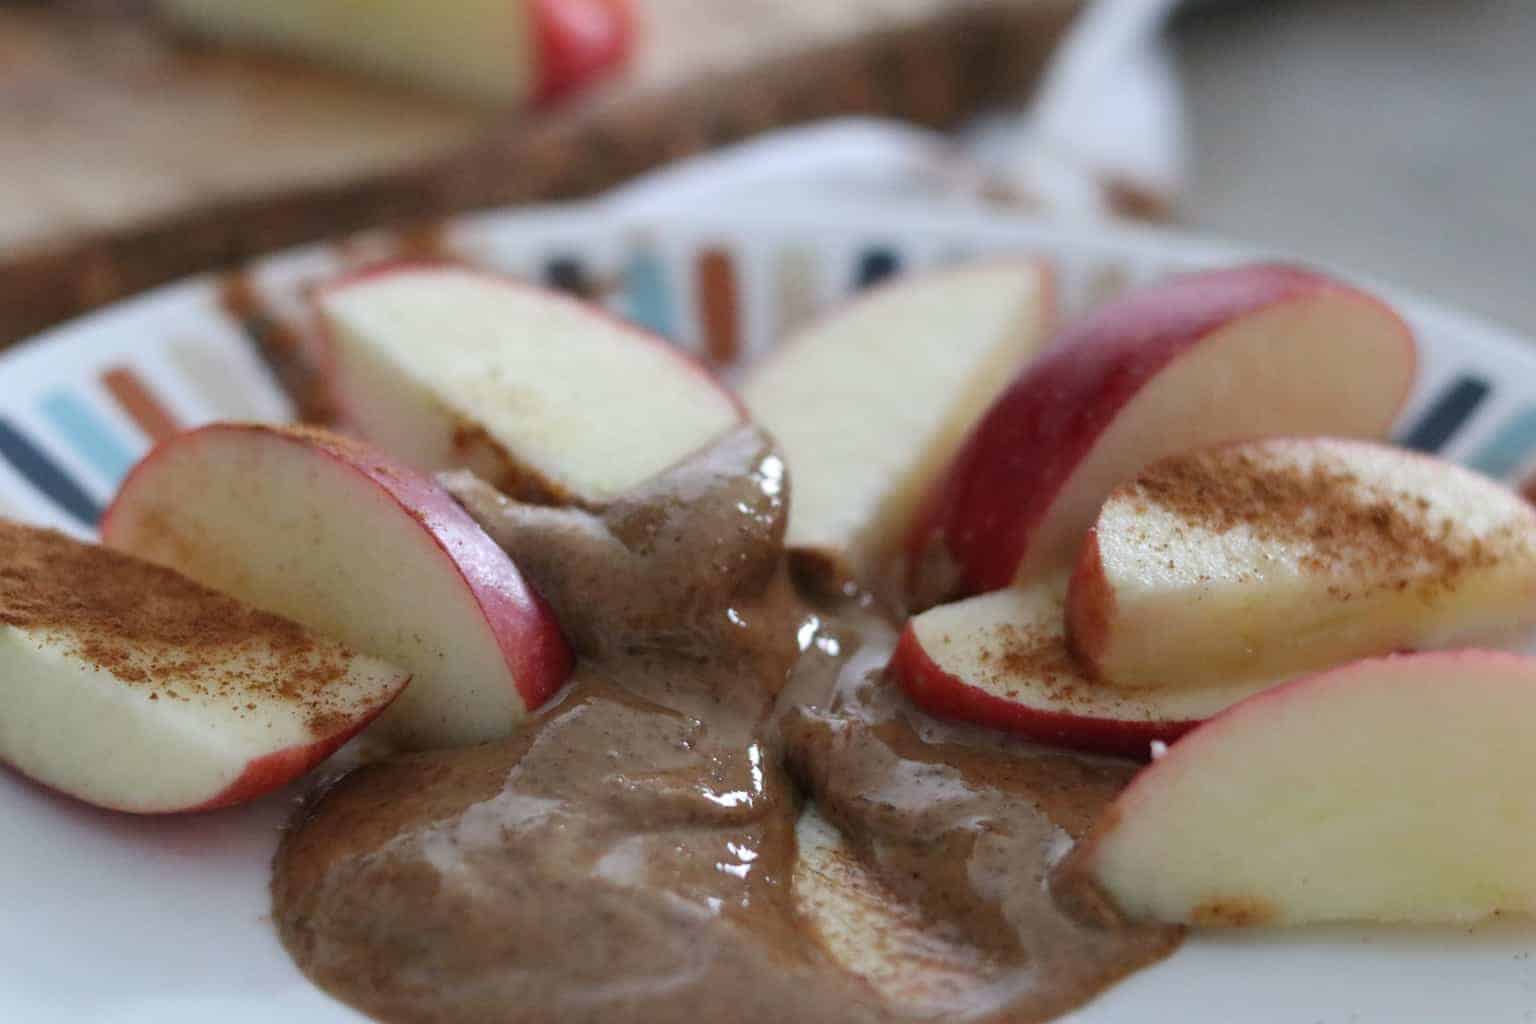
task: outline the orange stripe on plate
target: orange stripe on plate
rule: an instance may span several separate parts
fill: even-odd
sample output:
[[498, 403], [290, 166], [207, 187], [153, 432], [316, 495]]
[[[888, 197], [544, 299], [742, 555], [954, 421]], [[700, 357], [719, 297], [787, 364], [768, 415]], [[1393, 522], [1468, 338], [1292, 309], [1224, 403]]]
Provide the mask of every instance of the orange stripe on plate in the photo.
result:
[[117, 404], [148, 438], [157, 443], [181, 431], [181, 425], [138, 375], [127, 367], [117, 366], [102, 373], [101, 381]]
[[719, 248], [709, 248], [699, 253], [698, 284], [701, 320], [705, 331], [707, 351], [712, 362], [721, 366], [733, 365], [740, 356], [739, 293], [735, 271], [729, 252]]

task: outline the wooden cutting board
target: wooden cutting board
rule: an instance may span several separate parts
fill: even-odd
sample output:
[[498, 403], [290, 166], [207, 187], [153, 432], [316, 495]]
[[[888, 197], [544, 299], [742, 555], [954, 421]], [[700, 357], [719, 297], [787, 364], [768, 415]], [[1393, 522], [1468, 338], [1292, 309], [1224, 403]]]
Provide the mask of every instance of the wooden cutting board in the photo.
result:
[[647, 30], [637, 60], [621, 79], [558, 111], [525, 116], [464, 106], [273, 58], [197, 49], [179, 42], [156, 23], [143, 0], [9, 4], [0, 0], [0, 344], [125, 294], [271, 250], [373, 226], [408, 225], [477, 206], [583, 196], [666, 161], [773, 127], [845, 113], [887, 114], [938, 127], [1027, 90], [1081, 0], [639, 0]]

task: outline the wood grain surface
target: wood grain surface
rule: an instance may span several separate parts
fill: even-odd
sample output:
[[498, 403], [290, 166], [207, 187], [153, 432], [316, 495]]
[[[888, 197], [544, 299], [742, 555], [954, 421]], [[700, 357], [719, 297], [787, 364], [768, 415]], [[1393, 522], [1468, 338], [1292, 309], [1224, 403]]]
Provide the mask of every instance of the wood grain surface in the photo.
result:
[[842, 113], [889, 114], [940, 126], [1026, 90], [1081, 0], [639, 0], [647, 28], [638, 58], [622, 78], [560, 110], [531, 115], [475, 109], [268, 57], [198, 49], [176, 41], [139, 2], [8, 5], [0, 4], [0, 343], [116, 298], [200, 270], [224, 266], [274, 249], [375, 226], [404, 226], [478, 206], [585, 196], [661, 163], [770, 128]]

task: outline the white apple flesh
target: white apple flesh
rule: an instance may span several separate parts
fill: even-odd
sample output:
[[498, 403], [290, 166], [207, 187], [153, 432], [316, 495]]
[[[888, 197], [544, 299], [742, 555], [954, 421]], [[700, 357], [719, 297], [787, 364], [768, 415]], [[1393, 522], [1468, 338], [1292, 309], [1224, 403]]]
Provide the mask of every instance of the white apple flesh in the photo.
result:
[[1536, 627], [1536, 511], [1524, 499], [1490, 479], [1448, 462], [1378, 444], [1330, 439], [1277, 439], [1215, 448], [1161, 460], [1110, 495], [1085, 545], [1068, 596], [1067, 621], [1073, 649], [1098, 679], [1125, 687], [1195, 686], [1246, 679], [1289, 677], [1369, 655], [1458, 646], [1489, 645], [1521, 637]]
[[786, 544], [797, 557], [820, 561], [837, 578], [871, 581], [897, 556], [917, 505], [983, 411], [1018, 370], [1039, 348], [1051, 319], [1050, 278], [1040, 263], [1019, 261], [987, 264], [900, 281], [879, 289], [790, 338], [748, 374], [741, 395], [753, 418], [775, 436], [784, 452], [793, 483], [793, 503]]
[[175, 437], [153, 450], [130, 474], [102, 522], [107, 544], [146, 558], [412, 670], [414, 680], [380, 726], [401, 745], [414, 748], [461, 746], [505, 737], [565, 682], [572, 657], [552, 614], [509, 558], [438, 484], [365, 445], [319, 431], [240, 424], [217, 424]]
[[1044, 744], [1146, 759], [1154, 742], [1172, 742], [1209, 717], [1265, 687], [1266, 683], [1133, 692], [1098, 683], [1077, 665], [1067, 645], [1063, 622], [1064, 584], [1054, 581], [1007, 589], [937, 607], [911, 619], [903, 631], [887, 671], [915, 704], [936, 717], [990, 727]]
[[1411, 330], [1379, 300], [1331, 278], [1294, 267], [1259, 265], [1175, 277], [1122, 298], [1071, 329], [1005, 390], [977, 425], [929, 499], [909, 540], [916, 595], [942, 597], [985, 592], [1071, 568], [1098, 509], [1113, 488], [1158, 458], [1220, 443], [1277, 435], [1324, 435], [1378, 438], [1389, 432], [1414, 382], [1417, 354]]
[[100, 807], [141, 814], [197, 812], [244, 803], [294, 780], [326, 758], [388, 707], [409, 681], [409, 673], [220, 594], [167, 569], [55, 533], [0, 521], [0, 740], [0, 760], [37, 782]]
[[363, 273], [329, 286], [317, 298], [327, 334], [330, 392], [344, 428], [426, 472], [467, 468], [513, 497], [546, 503], [598, 506], [661, 473], [720, 437], [744, 418], [735, 399], [701, 367], [671, 345], [570, 298], [483, 272], [444, 266], [397, 265]]
[[1497, 914], [1536, 913], [1536, 670], [1536, 660], [1503, 652], [1461, 651], [1392, 656], [1362, 661], [1286, 684], [1244, 702], [1189, 734], [1139, 775], [1106, 814], [1097, 833], [1075, 853], [1067, 869], [1088, 871], [1111, 899], [1134, 918], [1207, 926], [1297, 925], [1341, 921], [1469, 923]]

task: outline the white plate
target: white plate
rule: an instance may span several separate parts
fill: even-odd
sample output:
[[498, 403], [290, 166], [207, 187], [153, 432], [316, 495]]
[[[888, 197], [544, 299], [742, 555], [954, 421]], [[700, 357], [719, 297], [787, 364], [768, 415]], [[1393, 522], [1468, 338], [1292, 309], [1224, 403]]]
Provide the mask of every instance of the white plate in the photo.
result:
[[[8, 893], [0, 920], [0, 1022], [111, 1021], [320, 1023], [363, 1019], [313, 989], [285, 957], [267, 917], [267, 868], [292, 792], [246, 808], [191, 819], [138, 820], [94, 811], [0, 772], [0, 871]], [[1000, 252], [1032, 253], [1052, 262], [1068, 309], [1080, 309], [1131, 283], [1250, 254], [1155, 233], [1060, 228], [972, 213], [779, 203], [776, 208], [664, 217], [588, 209], [490, 215], [456, 221], [443, 234], [444, 245], [468, 257], [523, 276], [595, 287], [605, 301], [731, 369], [764, 350], [783, 329], [880, 275]], [[167, 423], [187, 426], [217, 418], [288, 418], [292, 411], [241, 326], [221, 312], [216, 281], [179, 284], [53, 331], [0, 357], [0, 513], [87, 533], [122, 473]], [[1194, 937], [1174, 958], [1123, 983], [1068, 1020], [1082, 1024], [1166, 1022], [1360, 1022], [1536, 1021], [1536, 925], [1504, 923], [1470, 930], [1335, 929]], [[1421, 333], [1422, 380], [1399, 436], [1515, 481], [1531, 470], [1536, 449], [1536, 348], [1509, 334], [1387, 289]], [[307, 250], [258, 265], [253, 279], [278, 304], [294, 309], [304, 285], [350, 261], [375, 257], [393, 242], [378, 237], [362, 244]]]

